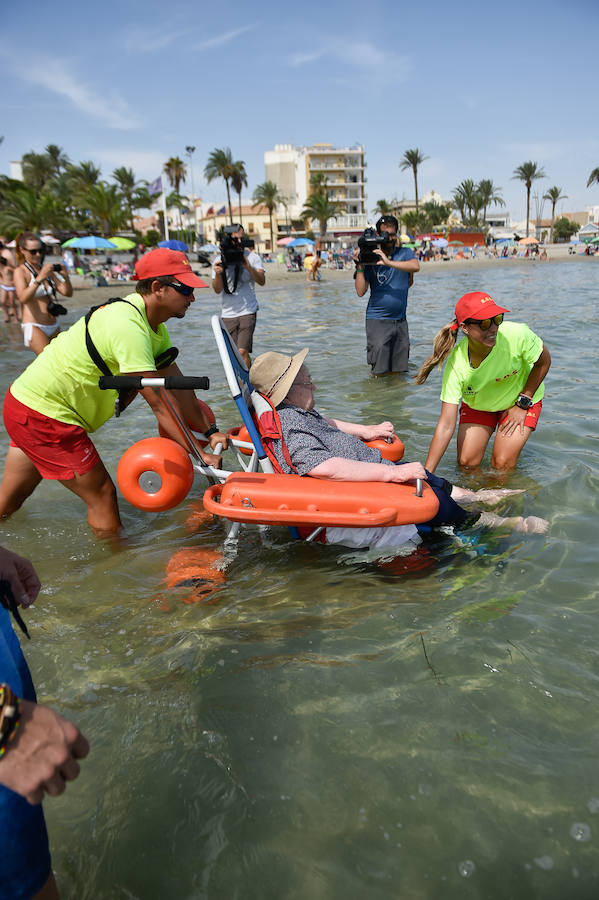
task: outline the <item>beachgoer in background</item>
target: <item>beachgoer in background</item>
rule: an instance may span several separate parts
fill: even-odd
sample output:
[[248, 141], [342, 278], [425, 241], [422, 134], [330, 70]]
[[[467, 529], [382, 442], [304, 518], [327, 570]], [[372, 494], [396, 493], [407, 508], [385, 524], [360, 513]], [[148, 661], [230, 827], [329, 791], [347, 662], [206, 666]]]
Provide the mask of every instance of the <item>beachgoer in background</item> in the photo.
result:
[[[408, 525], [361, 529], [347, 528], [326, 528], [326, 541], [356, 547], [397, 547], [410, 540], [418, 540], [418, 532], [444, 525], [464, 525], [473, 521], [473, 514], [465, 510], [457, 503], [484, 502], [497, 502], [512, 492], [500, 490], [476, 492], [458, 487], [429, 472], [419, 463], [393, 463], [382, 458], [380, 452], [365, 445], [363, 440], [388, 439], [395, 432], [389, 420], [370, 427], [324, 417], [314, 409], [314, 383], [304, 361], [309, 349], [304, 349], [292, 357], [273, 352], [264, 353], [256, 358], [250, 370], [250, 379], [253, 386], [267, 397], [277, 410], [280, 421], [282, 439], [273, 441], [273, 450], [282, 472], [338, 481], [407, 483], [419, 478], [426, 480], [439, 500], [439, 510], [434, 519], [422, 526]], [[483, 524], [496, 526], [503, 525], [521, 531], [545, 531], [548, 523], [535, 517], [503, 519], [490, 513], [475, 516]]]
[[[455, 307], [455, 319], [438, 332], [434, 340], [433, 353], [417, 373], [416, 382], [422, 385], [435, 366], [445, 365], [441, 394], [442, 408], [425, 464], [428, 469], [434, 472], [454, 433], [460, 404], [457, 444], [458, 464], [468, 468], [479, 467], [495, 427], [497, 432], [493, 445], [491, 463], [494, 468], [505, 470], [515, 467], [521, 451], [538, 422], [544, 393], [544, 379], [550, 367], [551, 358], [541, 339], [525, 324], [502, 321], [507, 310], [499, 306], [484, 292], [471, 292], [462, 296]], [[460, 329], [468, 339], [456, 343]]]
[[319, 237], [316, 242], [315, 249], [307, 279], [307, 281], [313, 281], [320, 280], [321, 276], [319, 270], [322, 265], [322, 260], [321, 241]]
[[[52, 871], [46, 827], [41, 802], [45, 795], [58, 796], [64, 792], [67, 782], [77, 778], [80, 770], [78, 761], [89, 753], [89, 743], [76, 726], [48, 707], [37, 704], [32, 679], [11, 622], [8, 610], [0, 606], [0, 831], [3, 840], [0, 897], [7, 900], [57, 900], [58, 894]], [[34, 602], [40, 590], [40, 581], [30, 561], [0, 546], [0, 580], [11, 592], [17, 604], [25, 608]]]
[[[254, 283], [263, 286], [265, 282], [264, 266], [260, 254], [245, 247], [243, 263], [226, 266], [226, 273], [221, 256], [212, 265], [212, 288], [222, 299], [221, 317], [248, 368], [251, 363], [250, 355], [253, 349], [253, 338], [259, 306], [256, 296]], [[236, 231], [231, 233], [231, 237], [239, 241], [243, 240], [245, 232], [243, 226], [239, 225]]]
[[68, 273], [64, 265], [58, 264], [58, 270], [52, 263], [44, 263], [45, 248], [39, 237], [31, 232], [24, 232], [17, 237], [17, 259], [20, 264], [15, 270], [14, 277], [17, 297], [22, 305], [22, 326], [25, 346], [31, 348], [38, 356], [60, 331], [56, 316], [66, 313], [66, 309], [56, 301], [57, 293], [66, 298], [72, 297], [72, 287]]
[[376, 265], [363, 265], [358, 262], [359, 250], [354, 251], [354, 259], [356, 263], [355, 280], [355, 292], [362, 298], [370, 287], [370, 295], [366, 312], [367, 359], [374, 376], [407, 371], [409, 355], [409, 335], [406, 315], [408, 292], [413, 275], [420, 268], [412, 250], [397, 245], [398, 221], [394, 216], [384, 215], [376, 222], [376, 229], [379, 234], [385, 234], [387, 238], [381, 249], [373, 250], [381, 258]]
[[14, 283], [14, 267], [7, 261], [5, 257], [0, 256], [0, 300], [4, 313], [4, 322], [8, 323], [12, 321], [21, 322], [21, 311], [20, 304], [16, 295], [16, 291]]
[[[208, 286], [194, 274], [185, 254], [164, 248], [152, 251], [141, 258], [136, 265], [137, 292], [96, 309], [87, 322], [84, 316], [49, 345], [9, 388], [4, 401], [4, 423], [11, 439], [0, 489], [0, 517], [11, 515], [24, 503], [43, 478], [57, 480], [83, 500], [87, 507], [89, 525], [99, 535], [117, 532], [121, 525], [115, 487], [89, 436], [114, 414], [116, 391], [99, 389], [98, 380], [102, 371], [96, 360], [114, 374], [132, 374], [146, 376], [182, 374], [174, 361], [169, 334], [164, 323], [171, 318], [183, 318], [194, 299], [193, 288]], [[194, 430], [206, 433], [212, 447], [219, 443], [226, 448], [228, 439], [209, 423], [193, 391], [169, 391], [173, 406]], [[168, 436], [182, 444], [183, 440], [156, 391], [146, 387], [141, 393]], [[220, 458], [197, 447], [207, 465], [220, 465]]]

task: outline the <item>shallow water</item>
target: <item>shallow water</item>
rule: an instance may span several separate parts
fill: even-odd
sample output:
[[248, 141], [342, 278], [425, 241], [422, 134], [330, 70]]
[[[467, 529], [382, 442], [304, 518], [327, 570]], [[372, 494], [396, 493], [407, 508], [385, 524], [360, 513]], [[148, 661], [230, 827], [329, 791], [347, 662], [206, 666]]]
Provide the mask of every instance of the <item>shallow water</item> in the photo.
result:
[[[413, 369], [427, 356], [432, 336], [462, 292], [483, 288], [544, 337], [553, 357], [541, 422], [509, 483], [528, 492], [501, 507], [508, 513], [539, 514], [552, 522], [548, 535], [442, 534], [424, 554], [378, 564], [344, 550], [290, 543], [283, 530], [246, 532], [223, 580], [191, 604], [192, 586], [169, 590], [164, 581], [168, 560], [184, 546], [211, 554], [222, 546], [223, 529], [214, 522], [190, 534], [186, 521], [203, 488], [199, 480], [181, 508], [153, 516], [121, 503], [128, 539], [119, 553], [89, 536], [77, 500], [56, 484], [44, 483], [5, 527], [2, 542], [34, 559], [45, 587], [35, 609], [25, 613], [33, 639], [25, 648], [41, 698], [78, 722], [93, 745], [80, 777], [61, 798], [46, 805], [54, 863], [64, 899], [235, 898], [419, 898], [596, 897], [599, 879], [599, 777], [596, 760], [599, 657], [595, 635], [597, 605], [597, 528], [599, 461], [596, 416], [599, 265], [593, 260], [418, 276], [409, 298]], [[308, 285], [290, 276], [289, 286], [262, 291], [256, 350], [311, 348], [308, 363], [318, 388], [317, 405], [324, 413], [371, 422], [391, 417], [411, 459], [423, 459], [438, 412], [439, 374], [420, 387], [401, 377], [370, 381], [364, 359], [363, 303], [354, 296], [351, 282]], [[214, 297], [206, 290], [186, 319], [170, 329], [187, 373], [211, 375], [210, 401], [220, 424], [236, 424], [208, 326]], [[111, 472], [128, 444], [155, 431], [149, 409], [137, 404], [98, 433], [96, 443]], [[15, 344], [3, 342], [0, 372], [2, 392], [30, 357]], [[472, 486], [498, 482], [489, 471], [463, 478], [450, 448], [438, 472]]]

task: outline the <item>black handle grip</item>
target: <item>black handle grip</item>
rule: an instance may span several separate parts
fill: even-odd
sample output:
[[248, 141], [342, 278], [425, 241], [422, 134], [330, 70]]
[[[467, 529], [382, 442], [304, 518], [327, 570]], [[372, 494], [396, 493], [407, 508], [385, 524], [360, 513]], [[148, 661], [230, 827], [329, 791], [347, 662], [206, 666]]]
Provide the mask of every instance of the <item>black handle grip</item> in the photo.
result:
[[[179, 375], [161, 376], [158, 374], [155, 376], [146, 376], [147, 378], [151, 377], [155, 377], [161, 380], [165, 389], [200, 390], [208, 390], [210, 385], [209, 378], [204, 376], [185, 376]], [[142, 376], [134, 375], [121, 375], [117, 376], [101, 376], [98, 383], [101, 390], [110, 389], [135, 389], [140, 390], [142, 387]]]

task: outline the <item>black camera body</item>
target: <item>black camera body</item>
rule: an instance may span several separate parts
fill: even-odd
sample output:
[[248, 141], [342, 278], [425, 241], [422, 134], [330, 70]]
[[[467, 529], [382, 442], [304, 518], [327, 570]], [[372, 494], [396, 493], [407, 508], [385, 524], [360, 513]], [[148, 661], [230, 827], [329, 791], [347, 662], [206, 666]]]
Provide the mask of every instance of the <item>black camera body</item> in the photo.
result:
[[359, 256], [359, 263], [366, 265], [375, 265], [380, 261], [380, 257], [373, 251], [379, 249], [388, 242], [388, 235], [385, 233], [378, 233], [373, 227], [366, 228], [358, 240]]
[[56, 272], [61, 272], [62, 268], [61, 264], [57, 263], [55, 264], [53, 264], [53, 271]]
[[247, 238], [240, 238], [234, 235], [239, 231], [240, 227], [239, 223], [223, 227], [223, 237], [220, 243], [220, 247], [222, 262], [224, 266], [237, 265], [242, 264], [244, 259], [244, 249], [253, 249], [255, 245], [254, 240]]

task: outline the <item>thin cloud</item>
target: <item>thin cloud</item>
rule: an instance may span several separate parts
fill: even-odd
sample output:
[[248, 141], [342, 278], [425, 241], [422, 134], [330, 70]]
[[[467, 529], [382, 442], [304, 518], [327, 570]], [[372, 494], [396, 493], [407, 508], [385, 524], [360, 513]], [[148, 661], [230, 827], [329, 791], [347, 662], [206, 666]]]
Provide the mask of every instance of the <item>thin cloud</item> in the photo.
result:
[[293, 67], [298, 67], [309, 64], [324, 57], [341, 62], [349, 66], [361, 69], [368, 73], [377, 74], [384, 72], [402, 80], [406, 79], [412, 71], [412, 64], [408, 58], [386, 52], [376, 47], [371, 43], [357, 42], [346, 40], [333, 40], [310, 52], [297, 52], [292, 54], [289, 59], [289, 64]]
[[243, 34], [246, 33], [257, 26], [254, 24], [250, 24], [224, 33], [213, 37], [194, 45], [191, 49], [196, 50], [205, 50], [219, 47], [232, 41]]
[[140, 127], [140, 121], [132, 114], [124, 100], [115, 94], [107, 98], [105, 92], [92, 86], [85, 85], [75, 74], [71, 72], [63, 61], [51, 58], [41, 59], [38, 55], [34, 61], [28, 61], [26, 66], [17, 68], [18, 75], [25, 81], [43, 88], [67, 100], [76, 108], [91, 118], [110, 128], [129, 130]]
[[125, 49], [129, 51], [146, 52], [153, 52], [161, 50], [174, 43], [189, 37], [189, 28], [174, 29], [156, 28], [145, 28], [137, 26], [127, 30], [128, 31], [124, 34], [122, 42]]
[[123, 166], [132, 168], [138, 179], [144, 178], [151, 181], [161, 174], [164, 164], [171, 154], [154, 150], [142, 150], [130, 147], [113, 147], [100, 150], [97, 146], [88, 152], [102, 165], [103, 171], [109, 172], [116, 168]]

